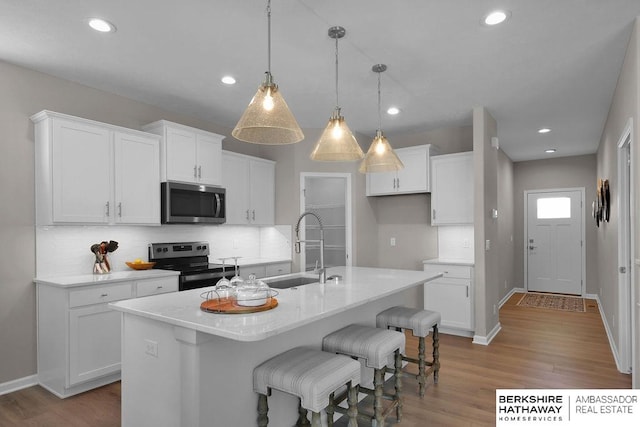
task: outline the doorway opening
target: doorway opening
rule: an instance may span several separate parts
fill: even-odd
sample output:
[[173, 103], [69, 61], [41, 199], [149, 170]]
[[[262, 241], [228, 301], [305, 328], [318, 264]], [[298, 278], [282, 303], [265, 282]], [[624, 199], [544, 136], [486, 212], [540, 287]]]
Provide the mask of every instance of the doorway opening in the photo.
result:
[[[321, 218], [324, 237], [324, 244], [325, 252], [324, 257], [325, 267], [352, 266], [351, 199], [351, 175], [342, 173], [316, 173], [306, 172], [300, 174], [300, 212], [313, 212]], [[320, 244], [309, 242], [304, 244], [300, 259], [301, 271], [313, 271], [320, 259]], [[305, 217], [300, 227], [300, 240], [318, 240], [320, 236], [320, 225], [311, 217]]]
[[525, 191], [525, 246], [524, 250], [525, 286], [528, 291], [546, 292], [579, 295], [584, 295], [584, 281], [586, 266], [584, 215], [584, 188], [576, 189], [558, 189]]

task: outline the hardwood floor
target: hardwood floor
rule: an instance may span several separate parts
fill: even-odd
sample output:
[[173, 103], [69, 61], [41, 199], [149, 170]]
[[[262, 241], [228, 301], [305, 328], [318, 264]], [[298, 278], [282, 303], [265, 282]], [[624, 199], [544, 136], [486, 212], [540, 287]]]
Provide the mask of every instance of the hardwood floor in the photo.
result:
[[[442, 334], [440, 342], [441, 366], [439, 385], [430, 384], [423, 400], [417, 396], [415, 380], [407, 379], [404, 383], [404, 416], [400, 425], [408, 427], [439, 426], [493, 426], [495, 417], [495, 388], [631, 388], [631, 377], [617, 371], [595, 300], [588, 300], [586, 313], [577, 313], [515, 306], [522, 294], [514, 294], [499, 311], [502, 330], [489, 346], [473, 345], [471, 339]], [[116, 383], [86, 393], [61, 400], [37, 386], [0, 396], [0, 426], [107, 427], [120, 426], [120, 384]], [[418, 340], [408, 335], [407, 351], [414, 356]], [[392, 424], [396, 420], [391, 417], [388, 424]]]

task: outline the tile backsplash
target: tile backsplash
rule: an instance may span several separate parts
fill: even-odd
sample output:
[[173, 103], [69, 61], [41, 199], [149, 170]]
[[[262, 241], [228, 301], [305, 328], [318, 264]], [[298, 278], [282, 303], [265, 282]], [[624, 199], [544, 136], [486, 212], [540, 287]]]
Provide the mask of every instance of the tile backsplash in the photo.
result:
[[438, 258], [453, 261], [465, 261], [474, 262], [474, 228], [472, 224], [468, 226], [441, 226], [437, 227], [438, 233]]
[[147, 248], [149, 243], [193, 241], [208, 241], [210, 245], [210, 262], [219, 262], [218, 258], [237, 256], [248, 258], [268, 258], [291, 259], [291, 249], [292, 227], [288, 225], [265, 227], [222, 225], [218, 226], [204, 225], [166, 225], [157, 227], [125, 226], [36, 226], [36, 273], [38, 277], [87, 274], [92, 273], [94, 256], [90, 249], [91, 245], [103, 241], [116, 240], [119, 244], [118, 250], [108, 255], [113, 271], [127, 270], [126, 262], [138, 258], [148, 260]]

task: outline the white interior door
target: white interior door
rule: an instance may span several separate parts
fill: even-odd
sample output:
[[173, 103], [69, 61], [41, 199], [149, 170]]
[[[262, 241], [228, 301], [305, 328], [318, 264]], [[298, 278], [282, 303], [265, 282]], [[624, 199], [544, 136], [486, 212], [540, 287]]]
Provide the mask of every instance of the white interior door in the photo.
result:
[[[313, 212], [321, 218], [324, 231], [324, 259], [326, 267], [351, 265], [351, 215], [350, 174], [302, 173], [301, 178], [301, 213], [307, 211]], [[304, 244], [301, 259], [302, 269], [307, 271], [315, 269], [315, 263], [320, 260], [320, 243], [309, 242]], [[313, 217], [306, 216], [301, 225], [300, 235], [302, 240], [317, 240], [320, 236], [320, 226]]]
[[544, 191], [527, 193], [527, 218], [526, 243], [527, 289], [531, 291], [548, 292], [579, 295], [583, 293], [582, 287], [583, 279], [583, 207], [581, 190], [569, 190], [565, 191]]

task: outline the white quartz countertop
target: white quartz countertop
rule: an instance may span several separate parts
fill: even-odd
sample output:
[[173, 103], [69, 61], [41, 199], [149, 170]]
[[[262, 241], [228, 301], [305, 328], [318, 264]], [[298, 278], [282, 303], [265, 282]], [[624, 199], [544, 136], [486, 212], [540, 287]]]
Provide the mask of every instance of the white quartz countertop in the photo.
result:
[[315, 283], [288, 289], [278, 289], [278, 306], [271, 310], [248, 314], [224, 314], [204, 312], [199, 308], [204, 299], [200, 296], [211, 288], [204, 288], [115, 302], [110, 304], [113, 309], [178, 326], [239, 341], [258, 341], [336, 314], [408, 289], [440, 276], [420, 271], [384, 269], [357, 267], [334, 267], [329, 269], [326, 276], [341, 275], [342, 279], [338, 285], [332, 281], [325, 284]]
[[423, 264], [444, 264], [451, 265], [470, 266], [474, 266], [474, 261], [472, 260], [461, 260], [457, 259], [457, 260], [442, 258], [433, 258], [435, 259], [431, 259], [423, 260]]
[[153, 269], [147, 270], [139, 270], [113, 271], [107, 274], [90, 274], [63, 276], [37, 277], [33, 280], [36, 284], [40, 284], [61, 287], [69, 287], [86, 286], [112, 283], [128, 281], [158, 278], [172, 276], [178, 276], [180, 273], [176, 271]]

